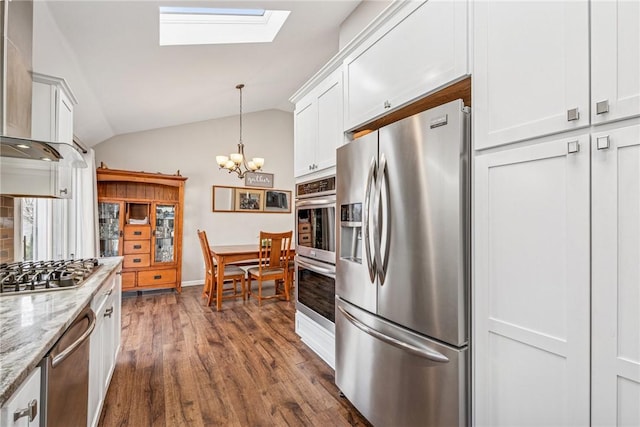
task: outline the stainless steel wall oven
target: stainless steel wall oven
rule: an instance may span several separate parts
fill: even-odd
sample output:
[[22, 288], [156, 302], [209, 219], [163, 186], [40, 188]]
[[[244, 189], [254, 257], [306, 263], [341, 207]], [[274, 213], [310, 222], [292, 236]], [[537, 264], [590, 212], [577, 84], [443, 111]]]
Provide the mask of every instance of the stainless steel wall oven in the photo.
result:
[[297, 309], [328, 330], [334, 332], [335, 310], [336, 212], [335, 177], [329, 177], [313, 181], [298, 184], [296, 190], [296, 260], [295, 264]]

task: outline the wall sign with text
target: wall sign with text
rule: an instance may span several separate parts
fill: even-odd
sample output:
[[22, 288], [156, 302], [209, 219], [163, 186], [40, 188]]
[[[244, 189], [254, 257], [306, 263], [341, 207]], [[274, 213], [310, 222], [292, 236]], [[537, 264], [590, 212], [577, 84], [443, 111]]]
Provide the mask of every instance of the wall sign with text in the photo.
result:
[[269, 188], [273, 188], [274, 174], [269, 173], [255, 172], [247, 172], [245, 175], [245, 185], [251, 187]]

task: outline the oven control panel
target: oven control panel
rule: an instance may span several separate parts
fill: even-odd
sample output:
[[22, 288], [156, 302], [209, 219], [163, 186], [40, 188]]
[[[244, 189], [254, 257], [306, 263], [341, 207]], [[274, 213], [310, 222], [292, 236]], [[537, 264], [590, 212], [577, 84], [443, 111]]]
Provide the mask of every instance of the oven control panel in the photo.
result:
[[296, 189], [296, 196], [299, 198], [315, 196], [326, 194], [335, 193], [336, 189], [336, 180], [335, 176], [330, 176], [332, 177], [328, 177], [316, 180], [297, 184]]

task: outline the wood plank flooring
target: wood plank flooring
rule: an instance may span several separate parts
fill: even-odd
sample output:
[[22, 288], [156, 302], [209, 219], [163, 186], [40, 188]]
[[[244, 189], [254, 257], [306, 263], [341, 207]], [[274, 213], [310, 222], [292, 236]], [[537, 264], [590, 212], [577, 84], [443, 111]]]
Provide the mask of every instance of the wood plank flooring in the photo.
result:
[[255, 300], [225, 300], [222, 313], [206, 306], [200, 297], [202, 286], [184, 288], [182, 294], [165, 291], [161, 293], [126, 294], [123, 298], [121, 351], [101, 415], [99, 426], [168, 426], [369, 426], [367, 422], [339, 392], [334, 383], [333, 370], [301, 342], [294, 330], [294, 303], [274, 300], [263, 302], [261, 309]]

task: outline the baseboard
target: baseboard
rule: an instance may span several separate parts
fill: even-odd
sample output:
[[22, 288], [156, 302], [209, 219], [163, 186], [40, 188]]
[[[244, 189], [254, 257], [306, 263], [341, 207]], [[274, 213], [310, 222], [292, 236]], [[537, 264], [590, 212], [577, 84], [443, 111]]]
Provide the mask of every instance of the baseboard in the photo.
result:
[[204, 279], [202, 279], [200, 280], [182, 281], [181, 284], [182, 287], [195, 286], [204, 284]]

